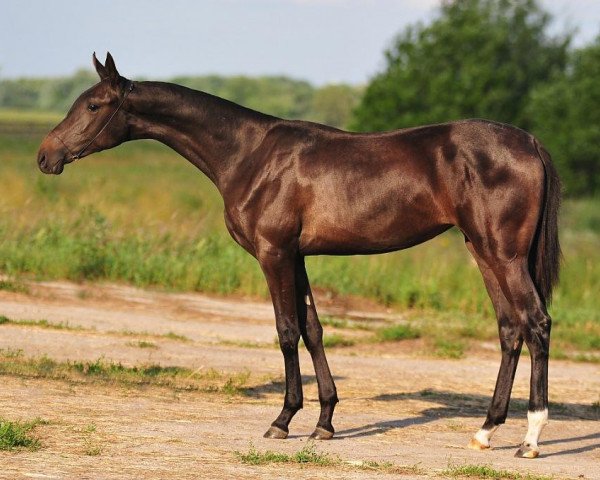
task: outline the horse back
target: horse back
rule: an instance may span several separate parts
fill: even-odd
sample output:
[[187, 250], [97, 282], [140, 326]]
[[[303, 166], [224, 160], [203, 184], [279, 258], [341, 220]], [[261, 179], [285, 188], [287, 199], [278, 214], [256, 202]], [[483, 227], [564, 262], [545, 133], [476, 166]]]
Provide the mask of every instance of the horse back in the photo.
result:
[[512, 197], [539, 182], [539, 162], [531, 162], [535, 152], [531, 136], [520, 129], [480, 119], [414, 128], [378, 134], [354, 134], [303, 122], [286, 122], [265, 139], [260, 158], [255, 159], [256, 170], [251, 173], [246, 197], [238, 204], [238, 212], [244, 211], [254, 219], [245, 222], [253, 228], [267, 231], [277, 239], [286, 233], [290, 238], [297, 237], [301, 252], [305, 254], [338, 253], [377, 253], [405, 248], [427, 240], [480, 211], [484, 212], [490, 203], [497, 203], [501, 198]]

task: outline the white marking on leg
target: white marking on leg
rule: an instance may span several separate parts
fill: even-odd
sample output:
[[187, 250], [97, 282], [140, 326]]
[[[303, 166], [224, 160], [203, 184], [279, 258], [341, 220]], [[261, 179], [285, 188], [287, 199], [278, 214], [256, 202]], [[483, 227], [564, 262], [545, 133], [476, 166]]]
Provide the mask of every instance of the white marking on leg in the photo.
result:
[[312, 305], [311, 304], [311, 300], [309, 295], [307, 295], [309, 294], [305, 295], [305, 304], [308, 306]]
[[541, 411], [528, 411], [527, 418], [528, 416], [528, 430], [524, 440], [524, 445], [529, 446], [536, 450], [538, 449], [538, 441], [542, 431], [544, 427], [548, 422], [548, 411], [549, 410], [545, 409]]
[[484, 429], [480, 429], [475, 435], [474, 438], [482, 445], [488, 447], [490, 446], [490, 440], [492, 436], [498, 428], [500, 426], [495, 426], [491, 428], [493, 429], [488, 430]]

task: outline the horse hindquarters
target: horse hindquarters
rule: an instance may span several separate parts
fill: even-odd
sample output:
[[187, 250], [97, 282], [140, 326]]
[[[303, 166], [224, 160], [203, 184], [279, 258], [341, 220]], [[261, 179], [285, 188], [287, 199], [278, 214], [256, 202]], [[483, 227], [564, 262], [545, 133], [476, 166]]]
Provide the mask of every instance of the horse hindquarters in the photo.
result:
[[[500, 186], [502, 198], [515, 199], [515, 204], [495, 205], [482, 208], [483, 228], [473, 228], [476, 222], [464, 229], [471, 250], [481, 269], [497, 315], [502, 349], [502, 361], [495, 390], [486, 421], [481, 429], [471, 442], [470, 446], [479, 449], [489, 447], [489, 439], [496, 428], [504, 422], [521, 345], [524, 339], [531, 354], [531, 377], [528, 416], [529, 428], [523, 443], [517, 452], [516, 457], [535, 458], [540, 453], [537, 442], [548, 417], [548, 365], [551, 319], [546, 310], [546, 302], [550, 297], [553, 284], [557, 281], [560, 251], [557, 232], [557, 215], [560, 192], [558, 178], [547, 153], [534, 138], [533, 143], [538, 161], [531, 176], [524, 180], [530, 182], [529, 187], [523, 186], [521, 178], [508, 176], [515, 182]], [[514, 221], [510, 210], [521, 221]], [[535, 179], [541, 187], [535, 188]]]

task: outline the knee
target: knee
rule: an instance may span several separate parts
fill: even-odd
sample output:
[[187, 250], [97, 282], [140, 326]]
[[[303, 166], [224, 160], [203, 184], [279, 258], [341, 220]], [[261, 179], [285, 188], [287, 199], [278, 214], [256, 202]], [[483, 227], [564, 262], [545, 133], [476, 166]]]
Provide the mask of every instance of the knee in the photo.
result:
[[500, 323], [499, 332], [500, 344], [503, 353], [509, 355], [519, 355], [521, 350], [522, 342], [523, 338], [520, 330], [517, 326], [513, 325], [508, 321]]
[[278, 331], [279, 343], [281, 350], [284, 354], [293, 352], [297, 350], [298, 342], [299, 344], [300, 334], [298, 330], [293, 328], [284, 328]]

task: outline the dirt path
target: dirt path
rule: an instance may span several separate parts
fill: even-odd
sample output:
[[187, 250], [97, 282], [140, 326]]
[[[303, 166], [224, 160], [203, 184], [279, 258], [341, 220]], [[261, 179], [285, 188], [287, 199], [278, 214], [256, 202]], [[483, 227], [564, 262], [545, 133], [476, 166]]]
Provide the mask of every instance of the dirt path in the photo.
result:
[[[281, 478], [386, 478], [392, 474], [338, 465], [321, 472], [322, 467], [279, 465], [251, 466], [240, 463], [233, 451], [247, 451], [252, 443], [256, 448], [292, 453], [303, 447], [318, 418], [317, 392], [309, 357], [303, 352], [301, 359], [305, 381], [305, 407], [292, 422], [290, 438], [284, 441], [264, 440], [261, 435], [280, 409], [282, 385], [272, 380], [280, 378], [284, 370], [280, 352], [273, 346], [275, 331], [271, 306], [265, 303], [217, 299], [195, 294], [165, 294], [118, 286], [82, 286], [65, 283], [31, 284], [29, 295], [0, 291], [0, 314], [14, 320], [46, 320], [84, 329], [46, 329], [9, 323], [0, 326], [0, 349], [21, 349], [28, 357], [46, 355], [55, 360], [95, 360], [101, 357], [128, 365], [155, 363], [233, 372], [250, 371], [251, 395], [243, 396], [176, 391], [163, 388], [89, 384], [3, 375], [0, 393], [0, 416], [12, 419], [40, 417], [50, 422], [35, 429], [43, 446], [39, 451], [0, 452], [0, 478], [120, 478]], [[432, 477], [451, 465], [475, 464], [566, 478], [600, 479], [600, 437], [597, 407], [591, 405], [600, 399], [600, 369], [598, 365], [553, 361], [550, 369], [551, 421], [543, 436], [541, 457], [533, 462], [512, 457], [527, 428], [525, 416], [529, 366], [524, 360], [518, 371], [509, 421], [495, 434], [493, 451], [479, 453], [463, 448], [480, 425], [493, 388], [498, 362], [496, 354], [471, 356], [461, 360], [419, 358], [400, 347], [370, 350], [359, 347], [331, 350], [329, 357], [341, 400], [334, 423], [338, 431], [334, 440], [317, 444], [317, 449], [353, 463], [369, 460], [407, 466], [417, 465], [419, 469], [407, 471], [406, 478]], [[328, 303], [320, 311], [344, 314], [376, 322], [401, 321], [398, 316], [377, 308], [368, 313], [350, 304]], [[154, 348], [134, 346], [137, 339], [148, 339]], [[189, 340], [163, 337], [170, 332]]]

